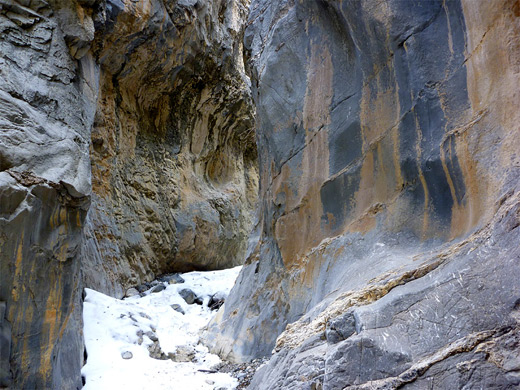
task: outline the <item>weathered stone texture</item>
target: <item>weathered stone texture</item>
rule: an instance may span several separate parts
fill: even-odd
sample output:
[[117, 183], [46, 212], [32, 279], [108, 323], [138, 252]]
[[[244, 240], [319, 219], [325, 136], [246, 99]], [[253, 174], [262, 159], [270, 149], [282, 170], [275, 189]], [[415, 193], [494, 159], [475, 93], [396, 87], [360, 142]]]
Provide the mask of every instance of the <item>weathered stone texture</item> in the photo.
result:
[[91, 262], [93, 286], [100, 270], [106, 273], [105, 280], [115, 280], [125, 286], [134, 285], [159, 273], [197, 269], [213, 269], [240, 264], [244, 259], [246, 240], [252, 225], [252, 213], [257, 194], [257, 173], [252, 101], [242, 59], [242, 38], [247, 9], [246, 1], [196, 2], [173, 1], [125, 2], [108, 1], [104, 10], [105, 22], [98, 26], [93, 51], [101, 64], [100, 95], [92, 135], [93, 207], [89, 215], [88, 240], [89, 251], [97, 261]]
[[81, 389], [80, 369], [83, 362], [81, 311], [81, 292], [84, 285], [119, 296], [128, 287], [172, 270], [219, 268], [242, 262], [258, 186], [254, 132], [254, 112], [242, 56], [242, 38], [248, 3], [243, 1], [0, 0], [0, 309], [0, 386], [16, 389]]
[[1, 322], [2, 344], [0, 385], [16, 389], [58, 388], [73, 389], [82, 387], [79, 372], [82, 362], [81, 310], [79, 277], [83, 226], [90, 201], [91, 186], [89, 153], [90, 129], [95, 110], [95, 80], [85, 70], [93, 60], [89, 55], [76, 62], [70, 56], [66, 38], [81, 33], [81, 24], [74, 22], [79, 31], [64, 33], [61, 27], [66, 16], [54, 13], [53, 6], [44, 1], [0, 1], [0, 271], [0, 301], [5, 302]]
[[[270, 363], [256, 374], [251, 389], [436, 388], [514, 388], [519, 385], [516, 343], [519, 328], [517, 311], [520, 294], [518, 210], [520, 206], [518, 112], [520, 15], [517, 1], [281, 1], [253, 0], [245, 40], [257, 114], [257, 135], [260, 169], [260, 219], [252, 239], [245, 266], [228, 300], [205, 336], [216, 352], [239, 362], [276, 351]], [[501, 362], [487, 352], [507, 339], [508, 350], [500, 353]]]
[[520, 7], [515, 0], [343, 1], [325, 0], [219, 0], [0, 0], [0, 388], [80, 389], [83, 354], [81, 328], [81, 290], [84, 285], [119, 296], [128, 287], [167, 271], [225, 267], [242, 261], [259, 184], [258, 219], [247, 248], [247, 262], [234, 289], [205, 337], [223, 356], [240, 361], [276, 351], [269, 364], [260, 369], [250, 386], [254, 389], [518, 388], [519, 384], [519, 315], [520, 156], [518, 93], [520, 85]]

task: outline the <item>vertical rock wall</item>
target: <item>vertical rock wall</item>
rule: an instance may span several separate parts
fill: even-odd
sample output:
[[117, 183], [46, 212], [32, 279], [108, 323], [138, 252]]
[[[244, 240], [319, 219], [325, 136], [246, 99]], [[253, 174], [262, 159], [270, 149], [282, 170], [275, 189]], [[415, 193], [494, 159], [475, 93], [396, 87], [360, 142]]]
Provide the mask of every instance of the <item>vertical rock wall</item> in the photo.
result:
[[518, 347], [518, 303], [520, 298], [518, 237], [519, 181], [518, 94], [519, 18], [517, 1], [279, 1], [252, 1], [245, 39], [257, 113], [257, 134], [260, 169], [260, 218], [245, 266], [225, 306], [208, 331], [206, 338], [222, 355], [240, 361], [277, 351], [269, 364], [258, 372], [251, 388], [337, 389], [352, 388], [450, 388], [453, 383], [470, 386], [512, 388], [518, 385], [517, 368], [518, 351], [509, 353], [505, 344]]
[[81, 389], [80, 369], [83, 362], [81, 291], [86, 286], [121, 296], [125, 288], [171, 270], [218, 268], [238, 264], [243, 257], [257, 190], [256, 150], [253, 127], [254, 112], [242, 59], [242, 37], [247, 8], [246, 1], [200, 1], [0, 0], [0, 388], [25, 389]]
[[92, 271], [85, 270], [92, 285], [96, 286], [100, 271], [107, 275], [103, 280], [113, 281], [120, 285], [134, 285], [159, 273], [197, 269], [213, 269], [240, 264], [243, 260], [257, 193], [257, 173], [253, 118], [254, 114], [247, 77], [244, 73], [242, 57], [242, 38], [247, 9], [246, 1], [190, 2], [159, 1], [118, 3], [108, 1], [104, 11], [105, 22], [97, 28], [97, 36], [92, 49], [101, 64], [100, 95], [93, 129], [91, 150], [94, 198], [87, 232]]
[[[76, 13], [75, 2], [68, 2], [57, 12], [57, 5], [41, 1], [1, 1], [0, 6], [0, 259], [1, 342], [0, 387], [9, 386], [14, 389], [59, 388], [75, 389], [82, 387], [79, 372], [82, 362], [80, 271], [83, 229], [91, 194], [89, 153], [90, 129], [95, 110], [96, 76], [89, 72], [93, 62], [91, 55], [76, 61], [69, 52], [76, 43], [93, 38], [92, 19], [86, 18], [81, 24]], [[75, 31], [64, 31], [63, 23], [75, 24]]]
[[[243, 360], [277, 351], [270, 363], [259, 371], [251, 388], [383, 388], [518, 387], [520, 277], [518, 241], [520, 232], [518, 101], [520, 65], [520, 10], [516, 1], [402, 1], [252, 0], [244, 39], [251, 85], [244, 73], [242, 37], [249, 4], [245, 1], [0, 0], [0, 387], [70, 389], [81, 388], [79, 373], [83, 358], [81, 327], [81, 290], [84, 285], [120, 296], [126, 287], [166, 271], [235, 265], [244, 253], [258, 181], [260, 186], [259, 218], [249, 242], [246, 265], [235, 288], [206, 336], [215, 350], [232, 359]], [[256, 109], [259, 180], [252, 127]]]

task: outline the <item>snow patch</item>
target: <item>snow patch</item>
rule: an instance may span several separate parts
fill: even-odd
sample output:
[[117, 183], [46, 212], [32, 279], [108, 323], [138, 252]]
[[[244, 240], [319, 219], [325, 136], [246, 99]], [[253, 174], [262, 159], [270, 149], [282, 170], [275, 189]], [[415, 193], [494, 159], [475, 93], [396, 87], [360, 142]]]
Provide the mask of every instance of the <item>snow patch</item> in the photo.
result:
[[[206, 347], [199, 343], [199, 333], [217, 313], [206, 307], [212, 296], [218, 293], [218, 297], [227, 297], [242, 267], [236, 267], [228, 270], [205, 272], [194, 272], [183, 274], [185, 283], [171, 285], [164, 283], [166, 287], [163, 291], [151, 293], [149, 289], [144, 297], [134, 296], [121, 300], [116, 299], [87, 288], [83, 311], [85, 341], [88, 357], [87, 362], [81, 371], [86, 381], [85, 390], [121, 389], [130, 390], [141, 390], [147, 388], [186, 390], [207, 389], [234, 389], [238, 384], [236, 379], [225, 373], [207, 373], [199, 370], [212, 370], [221, 362], [219, 357], [210, 353]], [[188, 305], [178, 292], [188, 287], [203, 301], [203, 305], [194, 304]], [[160, 360], [151, 357], [148, 348], [154, 344], [151, 338], [157, 338], [165, 359], [167, 355], [174, 359]], [[185, 311], [184, 315], [170, 306], [177, 303]], [[176, 362], [172, 360], [186, 360], [187, 354], [192, 361], [186, 362]]]

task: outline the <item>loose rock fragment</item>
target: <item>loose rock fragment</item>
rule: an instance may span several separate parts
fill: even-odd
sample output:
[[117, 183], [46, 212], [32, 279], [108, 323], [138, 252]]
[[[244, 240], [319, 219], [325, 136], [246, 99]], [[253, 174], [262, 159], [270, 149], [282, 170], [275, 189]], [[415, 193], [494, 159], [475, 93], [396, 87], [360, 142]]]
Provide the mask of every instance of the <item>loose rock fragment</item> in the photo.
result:
[[191, 290], [186, 288], [179, 291], [179, 295], [189, 304], [193, 304], [194, 303], [198, 304], [202, 304], [202, 300]]
[[171, 284], [180, 284], [185, 282], [185, 280], [178, 274], [168, 274], [170, 275], [165, 275], [158, 278], [161, 282], [165, 282]]
[[133, 356], [132, 352], [128, 351], [124, 351], [121, 355], [123, 359], [127, 360], [133, 358]]
[[176, 351], [175, 353], [168, 353], [168, 359], [169, 357], [172, 361], [179, 362], [192, 362], [195, 357], [195, 351], [194, 349], [189, 347], [190, 346], [179, 346]]
[[156, 285], [151, 291], [151, 293], [157, 293], [162, 291], [166, 289], [166, 288], [163, 283]]
[[217, 293], [212, 296], [211, 297], [208, 303], [208, 307], [212, 310], [217, 310], [224, 304], [225, 300], [224, 296], [220, 293]]
[[158, 337], [157, 336], [154, 332], [149, 331], [144, 334], [154, 342], [158, 341]]
[[139, 295], [139, 291], [135, 288], [131, 288], [126, 291], [125, 297], [130, 297], [134, 296]]
[[179, 304], [173, 304], [171, 305], [170, 305], [172, 309], [184, 315], [185, 313], [185, 312]]

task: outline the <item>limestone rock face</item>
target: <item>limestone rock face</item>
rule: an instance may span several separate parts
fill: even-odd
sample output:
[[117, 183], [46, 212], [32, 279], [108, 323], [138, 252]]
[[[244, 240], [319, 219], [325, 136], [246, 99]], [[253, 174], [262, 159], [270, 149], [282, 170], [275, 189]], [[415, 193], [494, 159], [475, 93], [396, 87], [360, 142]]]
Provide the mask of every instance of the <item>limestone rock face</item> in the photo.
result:
[[242, 57], [242, 38], [247, 9], [246, 1], [32, 0], [0, 0], [0, 386], [16, 389], [81, 389], [80, 371], [83, 360], [81, 290], [88, 286], [115, 295], [158, 274], [175, 270], [221, 268], [242, 262], [258, 187], [253, 105]]
[[100, 271], [107, 275], [100, 280], [115, 280], [125, 286], [135, 285], [160, 273], [198, 269], [214, 269], [237, 265], [244, 261], [247, 238], [252, 226], [252, 213], [257, 194], [258, 178], [254, 132], [254, 114], [248, 79], [245, 75], [242, 58], [242, 36], [247, 13], [246, 1], [202, 2], [156, 0], [135, 2], [108, 1], [103, 11], [105, 20], [98, 26], [92, 50], [100, 64], [100, 93], [92, 134], [91, 154], [94, 196], [87, 229], [87, 250], [91, 257], [92, 271], [86, 270], [89, 283], [101, 290], [106, 289], [97, 283]]
[[260, 218], [250, 242], [246, 264], [223, 308], [205, 336], [216, 352], [240, 362], [276, 351], [271, 361], [256, 374], [251, 389], [307, 389], [480, 388], [514, 388], [518, 387], [520, 274], [519, 264], [520, 150], [518, 98], [520, 71], [520, 10], [516, 1], [281, 1], [253, 0], [245, 40], [257, 114], [257, 135], [260, 170]]
[[[89, 154], [90, 128], [95, 112], [96, 81], [94, 75], [88, 72], [93, 58], [87, 55], [78, 60], [73, 59], [67, 41], [74, 36], [88, 40], [89, 18], [85, 17], [82, 23], [76, 18], [66, 22], [68, 9], [77, 5], [75, 1], [63, 2], [63, 15], [55, 11], [58, 2], [34, 1], [1, 1], [0, 6], [0, 302], [0, 336], [0, 386], [21, 389], [53, 388], [73, 389], [81, 387], [80, 371], [83, 357], [81, 321], [80, 265], [82, 253], [82, 231], [90, 202], [91, 182]], [[76, 24], [77, 31], [66, 33], [61, 27], [62, 22]]]

